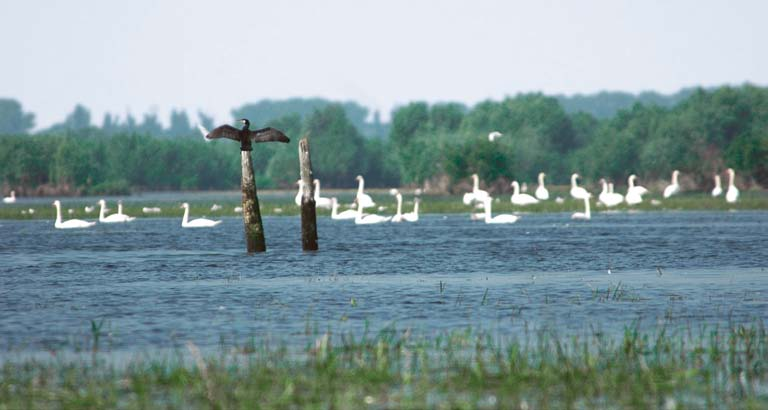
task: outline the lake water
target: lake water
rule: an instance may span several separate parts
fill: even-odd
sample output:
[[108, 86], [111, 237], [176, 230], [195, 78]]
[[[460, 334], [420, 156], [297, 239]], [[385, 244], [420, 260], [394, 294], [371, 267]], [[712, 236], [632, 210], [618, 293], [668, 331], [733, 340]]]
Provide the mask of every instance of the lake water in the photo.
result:
[[[77, 349], [89, 335], [92, 320], [104, 320], [108, 348], [114, 351], [148, 351], [176, 346], [190, 340], [204, 347], [217, 347], [221, 340], [244, 340], [251, 337], [304, 342], [307, 330], [361, 333], [367, 324], [373, 332], [390, 325], [430, 334], [450, 329], [480, 328], [499, 334], [517, 334], [527, 329], [552, 329], [564, 335], [596, 330], [617, 334], [633, 323], [649, 329], [664, 324], [675, 329], [763, 321], [768, 313], [768, 212], [672, 212], [596, 214], [590, 222], [571, 222], [568, 214], [529, 214], [513, 225], [489, 225], [470, 221], [466, 215], [426, 215], [417, 223], [357, 226], [351, 221], [319, 220], [320, 253], [301, 253], [299, 217], [266, 217], [267, 254], [245, 255], [241, 218], [227, 218], [214, 229], [181, 229], [179, 219], [140, 219], [128, 224], [100, 225], [84, 230], [54, 230], [52, 221], [0, 221], [0, 352]], [[620, 284], [620, 293], [605, 294]]]

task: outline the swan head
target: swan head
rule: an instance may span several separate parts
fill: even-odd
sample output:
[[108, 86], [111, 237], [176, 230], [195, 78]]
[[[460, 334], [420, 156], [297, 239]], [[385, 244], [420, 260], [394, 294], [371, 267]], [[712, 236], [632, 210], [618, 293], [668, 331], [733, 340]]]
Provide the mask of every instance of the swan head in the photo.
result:
[[400, 193], [399, 192], [396, 188], [395, 188], [393, 188], [389, 190], [389, 194], [395, 196]]
[[511, 182], [511, 186], [514, 188], [519, 188], [519, 184], [518, 181], [515, 180]]
[[497, 131], [493, 131], [488, 134], [488, 137], [489, 141], [493, 142], [495, 139], [500, 137], [504, 135], [503, 134]]
[[398, 192], [395, 195], [395, 196], [398, 200], [402, 200], [402, 194]]
[[678, 171], [680, 170], [674, 170], [672, 174], [673, 176], [673, 178], [678, 176], [680, 172]]
[[729, 168], [725, 171], [731, 176], [735, 175], [735, 170], [734, 172], [733, 168]]
[[318, 179], [314, 179], [313, 182], [313, 184], [317, 187], [319, 185], [320, 181]]
[[52, 204], [54, 206], [60, 206], [61, 204], [59, 200], [55, 200]]
[[571, 176], [571, 180], [572, 184], [575, 184], [577, 179], [578, 177], [579, 179], [579, 174], [577, 173], [573, 173]]
[[356, 181], [362, 181], [363, 179], [362, 175], [357, 175], [355, 178]]
[[635, 174], [631, 174], [628, 178], [628, 182], [633, 183], [636, 179], [637, 178]]
[[189, 208], [189, 204], [186, 202], [185, 202], [181, 204], [180, 208]]
[[100, 199], [98, 202], [99, 205], [106, 205], [106, 201], [104, 199]]
[[546, 173], [542, 172], [541, 171], [538, 175], [539, 180], [540, 179], [543, 179], [546, 175]]

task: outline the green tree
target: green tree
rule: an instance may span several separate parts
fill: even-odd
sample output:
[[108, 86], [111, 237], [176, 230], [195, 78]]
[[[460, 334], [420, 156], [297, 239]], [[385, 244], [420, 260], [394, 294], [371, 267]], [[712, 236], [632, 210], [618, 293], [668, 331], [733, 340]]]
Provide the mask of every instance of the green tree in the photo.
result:
[[11, 134], [25, 134], [34, 127], [34, 114], [23, 112], [21, 104], [17, 101], [13, 99], [0, 99], [0, 134], [10, 135]]

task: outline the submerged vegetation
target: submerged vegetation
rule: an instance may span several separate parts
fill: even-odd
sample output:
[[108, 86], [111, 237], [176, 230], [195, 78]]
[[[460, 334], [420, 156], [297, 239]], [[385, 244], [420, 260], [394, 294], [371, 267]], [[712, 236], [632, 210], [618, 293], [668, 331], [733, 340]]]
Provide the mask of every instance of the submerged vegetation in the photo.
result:
[[545, 409], [576, 408], [765, 408], [768, 404], [768, 334], [760, 321], [753, 325], [673, 331], [664, 327], [647, 333], [630, 326], [621, 336], [611, 337], [598, 333], [567, 337], [543, 331], [527, 333], [521, 338], [506, 338], [470, 329], [427, 336], [388, 327], [374, 336], [333, 335], [329, 333], [308, 337], [306, 347], [297, 351], [271, 341], [253, 339], [242, 345], [220, 348], [219, 352], [202, 353], [192, 342], [166, 355], [141, 354], [127, 361], [96, 352], [91, 356], [62, 358], [6, 360], [0, 367], [0, 408], [114, 408], [223, 409], [246, 408], [336, 408], [345, 409], [402, 407], [407, 408], [517, 408]]

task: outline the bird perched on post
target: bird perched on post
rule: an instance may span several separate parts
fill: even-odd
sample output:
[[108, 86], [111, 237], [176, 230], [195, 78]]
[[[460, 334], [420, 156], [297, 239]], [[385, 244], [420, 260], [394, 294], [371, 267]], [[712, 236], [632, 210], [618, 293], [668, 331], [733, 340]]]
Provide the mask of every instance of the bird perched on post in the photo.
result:
[[282, 131], [269, 127], [256, 130], [249, 130], [250, 124], [249, 119], [241, 119], [237, 121], [243, 123], [243, 128], [240, 130], [229, 125], [223, 125], [216, 128], [209, 132], [206, 128], [198, 124], [200, 130], [206, 140], [225, 138], [241, 142], [241, 151], [252, 151], [252, 142], [269, 142], [274, 141], [286, 143], [291, 141]]

